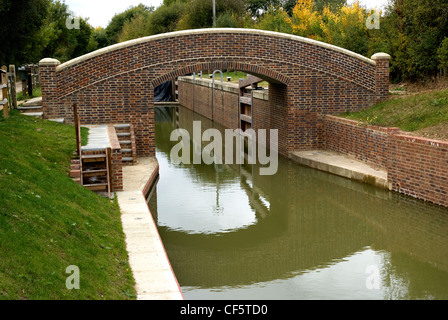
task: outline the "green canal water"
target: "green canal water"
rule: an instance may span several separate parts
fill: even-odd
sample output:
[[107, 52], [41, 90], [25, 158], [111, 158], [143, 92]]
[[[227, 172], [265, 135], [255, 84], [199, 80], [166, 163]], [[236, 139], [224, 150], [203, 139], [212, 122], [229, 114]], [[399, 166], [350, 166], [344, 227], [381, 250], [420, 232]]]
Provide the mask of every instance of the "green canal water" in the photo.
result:
[[156, 108], [156, 154], [160, 167], [159, 179], [148, 202], [174, 271], [186, 299], [379, 299], [448, 299], [448, 210], [414, 199], [295, 164], [280, 156], [277, 174], [270, 176], [259, 175], [258, 165], [197, 165], [174, 164], [170, 157], [170, 151], [177, 142], [170, 141], [170, 133], [177, 128], [184, 128], [191, 132], [193, 120], [201, 120], [203, 130], [211, 127], [225, 129], [183, 107], [175, 108]]

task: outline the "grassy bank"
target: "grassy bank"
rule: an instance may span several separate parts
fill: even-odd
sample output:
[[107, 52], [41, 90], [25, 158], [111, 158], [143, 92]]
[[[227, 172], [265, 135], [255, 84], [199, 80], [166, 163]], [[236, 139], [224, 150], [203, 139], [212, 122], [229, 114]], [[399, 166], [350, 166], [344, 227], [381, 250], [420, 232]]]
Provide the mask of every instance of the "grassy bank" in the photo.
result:
[[24, 95], [21, 91], [17, 93], [17, 101], [20, 101], [29, 99], [39, 97], [43, 96], [42, 95], [42, 91], [41, 87], [34, 87], [32, 91], [33, 91], [32, 95], [31, 96], [27, 95]]
[[[13, 111], [8, 119], [0, 121], [0, 299], [124, 299], [135, 298], [134, 283], [128, 262], [118, 204], [95, 194], [74, 183], [68, 176], [71, 154], [76, 148], [74, 127], [28, 117]], [[66, 279], [71, 275], [66, 272], [66, 268], [72, 264], [79, 268], [80, 289], [67, 290]]]
[[[231, 71], [227, 72], [223, 72], [223, 80], [224, 82], [228, 82], [227, 77], [231, 78], [230, 82], [233, 83], [238, 83], [240, 78], [241, 79], [245, 79], [247, 78], [247, 74], [246, 72], [238, 71]], [[269, 87], [269, 83], [266, 81], [262, 81], [257, 85], [267, 88]], [[215, 72], [215, 81], [219, 82], [220, 80], [221, 82], [221, 75], [218, 71], [216, 74]], [[205, 73], [203, 73], [203, 78], [209, 79], [211, 74]]]
[[446, 128], [448, 121], [448, 89], [444, 89], [421, 94], [415, 94], [403, 97], [397, 96], [392, 96], [386, 101], [378, 104], [368, 109], [359, 112], [342, 114], [342, 116], [351, 119], [366, 123], [383, 126], [398, 127], [404, 131], [419, 133], [427, 133], [431, 136], [431, 128], [436, 128], [432, 134], [436, 137], [442, 138], [446, 137], [443, 132], [440, 132], [441, 128]]

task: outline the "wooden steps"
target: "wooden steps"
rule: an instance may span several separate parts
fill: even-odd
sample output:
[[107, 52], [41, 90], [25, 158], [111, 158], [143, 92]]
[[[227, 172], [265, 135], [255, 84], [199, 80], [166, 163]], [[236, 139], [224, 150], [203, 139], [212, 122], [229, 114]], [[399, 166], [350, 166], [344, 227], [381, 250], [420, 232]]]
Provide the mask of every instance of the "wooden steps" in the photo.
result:
[[80, 181], [81, 185], [90, 190], [96, 192], [101, 192], [106, 193], [109, 198], [111, 195], [111, 153], [110, 148], [106, 148], [103, 150], [81, 150], [80, 173]]
[[252, 128], [253, 124], [253, 94], [251, 89], [249, 93], [246, 88], [250, 86], [252, 89], [256, 88], [258, 83], [262, 81], [262, 79], [248, 74], [247, 79], [240, 79], [239, 84], [239, 125], [240, 129], [244, 132], [248, 129]]

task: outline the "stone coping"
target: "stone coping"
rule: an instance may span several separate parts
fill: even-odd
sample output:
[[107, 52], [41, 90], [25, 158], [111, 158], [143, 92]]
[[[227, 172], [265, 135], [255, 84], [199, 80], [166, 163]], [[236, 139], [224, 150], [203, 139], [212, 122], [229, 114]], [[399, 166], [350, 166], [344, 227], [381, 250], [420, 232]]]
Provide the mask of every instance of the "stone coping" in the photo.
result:
[[[59, 65], [57, 60], [48, 58], [41, 60], [39, 64], [42, 66], [57, 66], [56, 71], [61, 71], [72, 66], [89, 59], [117, 50], [135, 45], [168, 38], [184, 36], [196, 34], [220, 34], [224, 33], [237, 34], [244, 34], [268, 36], [292, 40], [321, 47], [348, 55], [371, 65], [376, 65], [375, 61], [349, 50], [312, 39], [278, 32], [254, 29], [238, 28], [209, 28], [205, 29], [198, 29], [178, 31], [139, 38], [116, 44], [97, 50]], [[385, 58], [382, 55], [381, 58]]]
[[116, 132], [115, 127], [111, 125], [108, 125], [107, 128], [108, 138], [109, 136], [110, 147], [114, 150], [121, 150], [121, 146], [118, 138]]
[[388, 180], [387, 172], [385, 169], [375, 168], [365, 163], [354, 158], [334, 151], [326, 150], [314, 150], [300, 151], [296, 150], [289, 153], [290, 157], [293, 161], [306, 166], [347, 178], [390, 190], [391, 190], [391, 186]]
[[87, 145], [81, 147], [83, 151], [94, 151], [103, 150], [109, 147], [111, 147], [109, 137], [108, 130], [106, 125], [83, 125], [81, 126], [89, 128], [89, 133]]

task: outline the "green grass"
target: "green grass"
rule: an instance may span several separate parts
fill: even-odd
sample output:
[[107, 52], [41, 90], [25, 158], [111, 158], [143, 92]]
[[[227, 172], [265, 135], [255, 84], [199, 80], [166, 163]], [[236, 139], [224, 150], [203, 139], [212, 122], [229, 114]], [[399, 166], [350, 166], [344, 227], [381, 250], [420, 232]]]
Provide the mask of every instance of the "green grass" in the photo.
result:
[[41, 87], [34, 87], [33, 90], [33, 92], [31, 96], [27, 95], [23, 95], [22, 91], [18, 92], [17, 95], [17, 101], [27, 100], [33, 98], [42, 96], [42, 92]]
[[[69, 171], [71, 155], [76, 148], [74, 127], [21, 115], [16, 111], [12, 111], [8, 119], [0, 119], [0, 295], [0, 299], [42, 299], [46, 300], [73, 299], [135, 299], [134, 282], [128, 261], [118, 204], [89, 191], [69, 179]], [[69, 275], [65, 269], [72, 264], [78, 266], [80, 273], [80, 290], [66, 288], [66, 280]], [[83, 139], [87, 132], [83, 129]]]
[[346, 113], [340, 116], [351, 119], [358, 120], [363, 123], [373, 124], [383, 126], [398, 127], [402, 130], [411, 132], [448, 122], [448, 89], [445, 90], [399, 98], [392, 98], [363, 111], [352, 113]]

